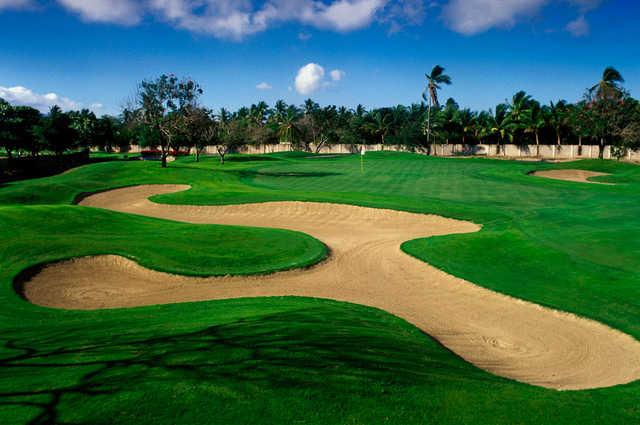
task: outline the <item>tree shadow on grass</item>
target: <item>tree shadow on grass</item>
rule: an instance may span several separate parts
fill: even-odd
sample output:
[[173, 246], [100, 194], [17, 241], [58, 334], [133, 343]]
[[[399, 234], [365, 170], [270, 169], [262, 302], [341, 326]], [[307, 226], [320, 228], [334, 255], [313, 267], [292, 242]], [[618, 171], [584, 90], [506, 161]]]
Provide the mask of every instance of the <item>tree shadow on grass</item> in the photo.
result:
[[[154, 331], [146, 328], [134, 333], [88, 338], [86, 328], [49, 333], [45, 340], [27, 342], [18, 332], [12, 336], [5, 334], [0, 340], [4, 353], [13, 353], [0, 359], [0, 370], [10, 377], [11, 390], [0, 384], [0, 405], [35, 409], [29, 424], [63, 424], [65, 398], [80, 399], [83, 403], [97, 397], [110, 399], [107, 403], [117, 403], [118, 394], [151, 385], [156, 388], [185, 382], [196, 387], [206, 385], [229, 389], [250, 388], [250, 397], [261, 391], [276, 391], [280, 389], [329, 392], [337, 394], [367, 393], [371, 385], [435, 385], [443, 378], [464, 376], [464, 380], [487, 380], [489, 376], [470, 367], [427, 338], [416, 338], [415, 332], [398, 335], [398, 327], [355, 314], [351, 317], [335, 317], [335, 311], [319, 308], [309, 308], [245, 319], [191, 331], [159, 336], [150, 336]], [[36, 374], [56, 382], [49, 388], [41, 383], [21, 383], [21, 376], [31, 376]]]
[[227, 162], [264, 162], [277, 161], [281, 161], [282, 159], [275, 157], [263, 155], [250, 155], [245, 154], [241, 155], [235, 155], [229, 156], [224, 160]]
[[329, 177], [342, 175], [341, 173], [329, 172], [289, 172], [281, 171], [283, 172], [271, 171], [264, 171], [243, 170], [238, 172], [241, 178], [264, 177], [289, 178], [299, 178], [322, 177]]

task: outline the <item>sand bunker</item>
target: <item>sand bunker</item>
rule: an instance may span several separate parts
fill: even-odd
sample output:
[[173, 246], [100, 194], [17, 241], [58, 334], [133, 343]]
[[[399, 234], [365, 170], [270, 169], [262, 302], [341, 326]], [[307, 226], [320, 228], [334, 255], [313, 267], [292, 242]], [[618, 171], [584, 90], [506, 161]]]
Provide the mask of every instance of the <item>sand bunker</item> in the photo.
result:
[[589, 178], [593, 177], [609, 175], [610, 174], [583, 170], [571, 169], [564, 170], [551, 170], [537, 171], [531, 174], [536, 176], [560, 180], [585, 183], [600, 184], [610, 184], [608, 183], [601, 183], [588, 180]]
[[194, 223], [213, 223], [283, 228], [305, 232], [325, 242], [332, 250], [331, 258], [312, 269], [255, 277], [193, 278], [167, 274], [146, 269], [134, 262], [117, 256], [87, 257], [50, 265], [40, 271], [20, 288], [25, 297], [33, 303], [45, 306], [73, 309], [98, 309], [245, 297], [280, 296], [303, 296], [327, 298], [377, 307], [407, 320], [471, 363], [497, 375], [540, 386], [558, 389], [583, 389], [612, 386], [640, 379], [640, 343], [628, 335], [596, 322], [496, 293], [450, 275], [403, 253], [400, 248], [402, 242], [419, 237], [479, 231], [479, 225], [435, 216], [343, 205], [317, 203], [279, 202], [234, 206], [184, 206], [156, 204], [146, 199], [151, 195], [185, 190], [186, 186], [157, 185], [120, 189], [94, 195], [84, 200], [83, 205]]

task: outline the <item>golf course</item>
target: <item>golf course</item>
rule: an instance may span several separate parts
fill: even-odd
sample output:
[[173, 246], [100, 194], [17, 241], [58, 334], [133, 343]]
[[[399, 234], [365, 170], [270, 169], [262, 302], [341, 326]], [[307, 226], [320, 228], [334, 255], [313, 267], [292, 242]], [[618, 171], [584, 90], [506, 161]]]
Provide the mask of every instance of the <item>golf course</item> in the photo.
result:
[[321, 155], [293, 152], [267, 155], [231, 155], [223, 165], [214, 157], [181, 157], [163, 169], [154, 161], [126, 161], [119, 155], [99, 154], [102, 161], [49, 177], [5, 183], [0, 188], [0, 366], [0, 424], [199, 423], [345, 424], [632, 423], [640, 422], [640, 327], [637, 318], [640, 313], [640, 167], [617, 161], [588, 160], [556, 163], [469, 158], [439, 158], [408, 153], [378, 152], [362, 155]]

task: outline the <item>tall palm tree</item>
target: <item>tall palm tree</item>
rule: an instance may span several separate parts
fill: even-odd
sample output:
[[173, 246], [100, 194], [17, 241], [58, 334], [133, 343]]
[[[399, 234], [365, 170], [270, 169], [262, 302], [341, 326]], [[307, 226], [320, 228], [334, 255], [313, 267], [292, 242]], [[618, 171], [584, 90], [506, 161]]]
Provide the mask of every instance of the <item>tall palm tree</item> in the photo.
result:
[[430, 144], [431, 122], [431, 108], [434, 107], [438, 110], [440, 106], [437, 93], [442, 84], [451, 85], [452, 81], [450, 76], [444, 74], [445, 68], [437, 64], [432, 70], [430, 74], [425, 74], [427, 81], [427, 86], [423, 92], [422, 96], [424, 100], [428, 102], [429, 107], [428, 108], [426, 132], [427, 134], [427, 144]]
[[432, 106], [436, 108], [440, 106], [437, 93], [441, 88], [441, 84], [450, 85], [452, 82], [451, 77], [445, 74], [444, 75], [445, 68], [437, 64], [432, 70], [430, 74], [425, 74], [427, 81], [427, 86], [423, 94], [423, 98], [425, 101], [429, 100]]
[[589, 89], [589, 92], [592, 98], [599, 100], [609, 99], [618, 97], [622, 91], [621, 84], [625, 81], [620, 72], [611, 66], [605, 69], [599, 82]]

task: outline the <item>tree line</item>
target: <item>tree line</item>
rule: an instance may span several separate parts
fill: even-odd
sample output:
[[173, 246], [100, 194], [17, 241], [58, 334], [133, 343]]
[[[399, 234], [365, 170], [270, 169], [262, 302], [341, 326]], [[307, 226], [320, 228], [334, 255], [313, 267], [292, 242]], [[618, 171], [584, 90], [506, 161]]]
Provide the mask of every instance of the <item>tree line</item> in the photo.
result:
[[542, 104], [522, 90], [490, 110], [476, 111], [462, 107], [451, 97], [441, 104], [439, 94], [442, 86], [452, 84], [452, 79], [441, 66], [436, 66], [426, 77], [423, 102], [368, 110], [361, 105], [353, 109], [333, 105], [321, 106], [309, 98], [300, 107], [279, 100], [272, 106], [262, 102], [233, 111], [222, 108], [216, 113], [199, 103], [204, 91], [196, 81], [171, 74], [140, 82], [134, 99], [118, 117], [107, 116], [97, 117], [88, 110], [65, 112], [54, 106], [46, 115], [26, 106], [13, 106], [0, 99], [0, 145], [10, 157], [14, 155], [36, 155], [46, 150], [59, 155], [68, 150], [95, 147], [108, 151], [133, 144], [158, 150], [164, 168], [171, 153], [182, 151], [194, 151], [197, 161], [206, 146], [215, 146], [222, 163], [227, 153], [245, 144], [264, 144], [289, 143], [300, 149], [320, 151], [323, 146], [334, 144], [389, 144], [423, 148], [431, 155], [433, 144], [496, 144], [499, 152], [507, 143], [528, 145], [557, 144], [599, 145], [601, 159], [605, 145], [612, 145], [615, 155], [622, 156], [626, 151], [640, 148], [640, 103], [624, 88], [622, 75], [612, 67], [606, 68], [599, 81], [586, 90], [581, 100], [575, 103], [561, 101]]

